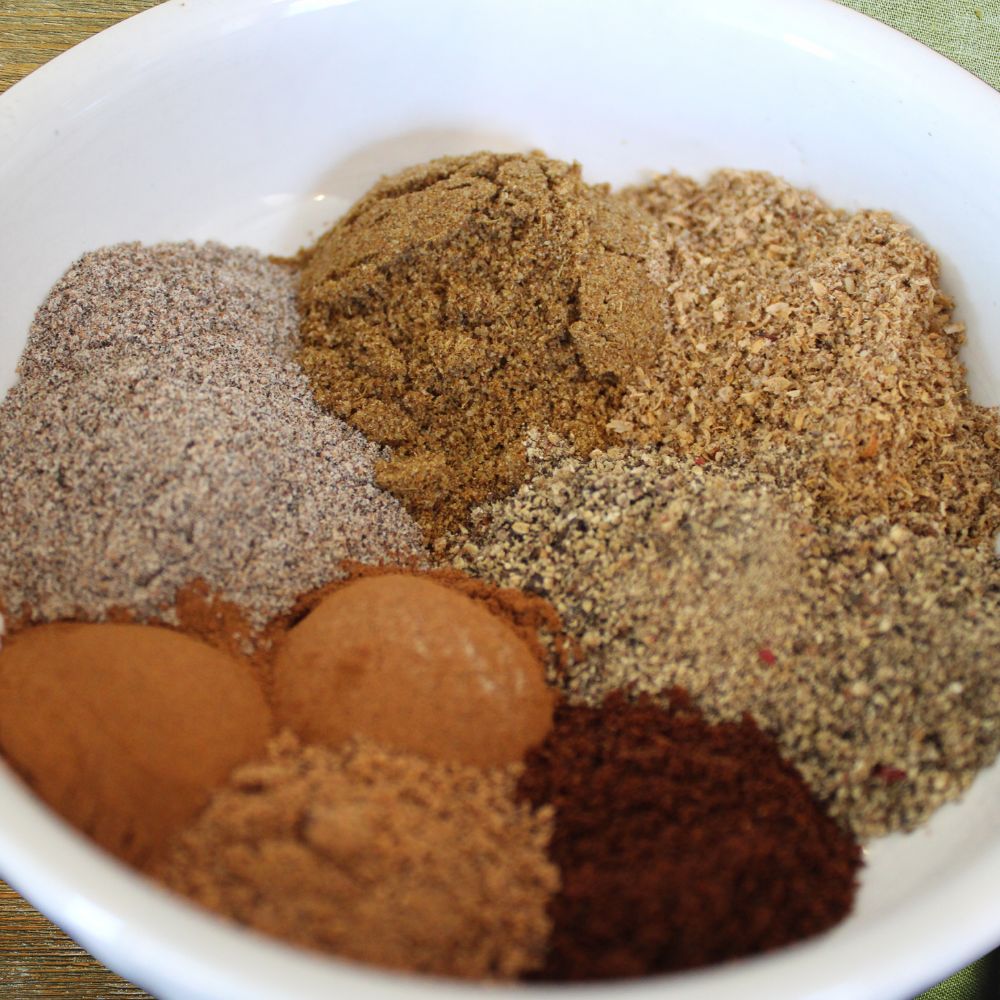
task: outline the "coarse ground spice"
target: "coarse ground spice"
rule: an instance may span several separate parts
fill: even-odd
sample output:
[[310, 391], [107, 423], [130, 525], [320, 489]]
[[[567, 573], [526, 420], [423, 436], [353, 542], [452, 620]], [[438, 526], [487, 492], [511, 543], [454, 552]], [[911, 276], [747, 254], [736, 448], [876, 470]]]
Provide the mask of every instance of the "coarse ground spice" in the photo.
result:
[[570, 633], [580, 637], [583, 655], [567, 666], [560, 682], [573, 700], [594, 705], [618, 687], [653, 693], [683, 686], [712, 719], [737, 719], [748, 711], [776, 740], [819, 798], [861, 837], [919, 824], [943, 801], [956, 797], [1000, 749], [1000, 692], [994, 674], [1000, 651], [1000, 570], [992, 551], [959, 547], [946, 536], [921, 536], [881, 518], [851, 526], [816, 527], [811, 520], [815, 505], [806, 492], [747, 465], [702, 464], [654, 450], [613, 449], [580, 461], [556, 440], [537, 436], [529, 441], [529, 455], [541, 471], [513, 497], [473, 513], [473, 531], [450, 538], [453, 564], [503, 586], [524, 588], [552, 602]]
[[552, 810], [514, 803], [520, 764], [490, 770], [426, 760], [365, 742], [350, 742], [338, 750], [300, 745], [287, 731], [272, 742], [266, 760], [237, 769], [200, 817], [178, 838], [170, 855], [152, 873], [168, 886], [219, 914], [300, 945], [403, 970], [479, 979], [510, 979], [540, 966], [551, 927], [545, 906], [559, 883], [558, 871], [545, 855], [552, 828]]
[[397, 495], [432, 536], [461, 521], [472, 503], [506, 494], [528, 475], [521, 441], [527, 427], [551, 428], [572, 441], [581, 454], [609, 442], [608, 422], [620, 403], [624, 384], [653, 362], [662, 333], [662, 292], [653, 275], [665, 268], [645, 213], [582, 181], [578, 167], [532, 155], [479, 154], [435, 160], [382, 180], [319, 241], [307, 258], [302, 274], [303, 349], [300, 357], [319, 401], [393, 452], [377, 469], [377, 482]]
[[826, 930], [848, 914], [852, 906], [861, 858], [857, 844], [824, 814], [793, 767], [783, 761], [773, 743], [749, 719], [710, 726], [678, 691], [667, 708], [644, 697], [631, 704], [620, 691], [595, 708], [563, 704], [557, 708], [553, 731], [542, 746], [529, 752], [517, 792], [535, 807], [553, 805], [556, 819], [549, 853], [561, 870], [562, 886], [549, 905], [554, 927], [544, 968], [531, 978], [561, 981], [628, 977], [685, 969], [770, 950]]
[[965, 329], [952, 319], [952, 302], [940, 289], [937, 256], [886, 212], [835, 212], [812, 194], [766, 174], [721, 171], [703, 185], [677, 175], [662, 176], [621, 196], [659, 221], [658, 239], [669, 254], [664, 301], [666, 328], [659, 361], [628, 389], [622, 411], [611, 425], [628, 440], [664, 444], [688, 456], [755, 458], [773, 466], [795, 458], [803, 483], [818, 500], [818, 513], [841, 521], [881, 514], [919, 529], [923, 517], [957, 537], [991, 541], [1000, 526], [1000, 428], [997, 411], [972, 405], [958, 353]]
[[374, 465], [385, 453], [316, 405], [294, 357], [297, 340], [294, 276], [253, 251], [183, 244], [149, 247], [127, 244], [88, 253], [66, 273], [37, 313], [19, 369], [22, 378], [0, 406], [0, 597], [11, 616], [30, 614], [33, 619], [98, 618], [124, 608], [140, 619], [176, 620], [172, 609], [180, 588], [201, 577], [212, 592], [244, 609], [255, 629], [294, 604], [296, 596], [337, 576], [342, 559], [398, 561], [422, 552], [421, 532], [395, 499], [374, 486]]

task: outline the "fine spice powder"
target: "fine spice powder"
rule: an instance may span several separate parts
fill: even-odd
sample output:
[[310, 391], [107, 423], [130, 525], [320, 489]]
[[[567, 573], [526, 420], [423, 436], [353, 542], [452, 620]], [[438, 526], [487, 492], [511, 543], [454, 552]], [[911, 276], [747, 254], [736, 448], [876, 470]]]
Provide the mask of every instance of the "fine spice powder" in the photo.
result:
[[550, 852], [562, 872], [562, 887], [549, 906], [554, 930], [544, 969], [531, 977], [559, 981], [629, 977], [694, 967], [769, 950], [829, 928], [850, 910], [860, 858], [859, 846], [815, 803], [798, 775], [750, 720], [709, 726], [682, 692], [672, 692], [669, 706], [661, 706], [644, 697], [632, 704], [618, 691], [596, 708], [561, 704], [548, 739], [529, 754], [517, 791], [527, 802], [555, 806], [555, 825]]
[[470, 157], [438, 159], [380, 182], [309, 253], [302, 275], [303, 362], [319, 401], [394, 452], [378, 469], [377, 482], [400, 497], [431, 536], [462, 522], [471, 503], [506, 494], [527, 476], [522, 440], [526, 428], [541, 424], [569, 438], [582, 455], [608, 442], [607, 422], [620, 404], [624, 383], [655, 360], [663, 292], [655, 279], [658, 250], [645, 214], [581, 180], [579, 168], [543, 158], [481, 153]]
[[[310, 248], [286, 263], [217, 244], [118, 245], [86, 253], [59, 281], [35, 316], [15, 386], [0, 406], [0, 750], [48, 803], [121, 857], [212, 911], [303, 946], [400, 969], [476, 979], [590, 980], [673, 971], [768, 950], [825, 930], [851, 910], [863, 839], [913, 827], [962, 791], [1000, 749], [1000, 569], [991, 545], [1000, 522], [998, 412], [971, 403], [957, 352], [963, 339], [933, 253], [885, 212], [844, 213], [770, 175], [721, 171], [702, 184], [671, 174], [619, 193], [584, 182], [579, 167], [535, 155], [483, 153], [420, 164], [382, 180]], [[171, 778], [179, 792], [146, 809], [149, 772]], [[74, 721], [58, 741], [44, 741], [41, 706]], [[215, 701], [233, 709], [226, 734], [214, 729]], [[211, 759], [188, 761], [199, 741], [219, 749]]]
[[196, 578], [243, 609], [255, 628], [293, 605], [298, 595], [336, 577], [344, 558], [373, 561], [419, 556], [423, 548], [420, 530], [395, 500], [373, 484], [380, 449], [316, 406], [293, 356], [298, 336], [293, 274], [251, 251], [189, 244], [146, 247], [130, 244], [87, 253], [55, 286], [35, 318], [19, 369], [20, 379], [0, 406], [0, 599], [13, 617], [27, 610], [35, 620], [100, 617], [124, 607], [137, 617], [170, 619], [178, 591]]
[[545, 905], [559, 884], [559, 872], [546, 853], [552, 822], [552, 808], [518, 804], [513, 797], [522, 765], [482, 770], [381, 748], [366, 741], [350, 741], [336, 750], [301, 744], [287, 732], [273, 739], [266, 759], [239, 767], [195, 824], [183, 833], [153, 873], [169, 886], [221, 914], [293, 942], [390, 967], [467, 978], [508, 979], [542, 965], [550, 927]]

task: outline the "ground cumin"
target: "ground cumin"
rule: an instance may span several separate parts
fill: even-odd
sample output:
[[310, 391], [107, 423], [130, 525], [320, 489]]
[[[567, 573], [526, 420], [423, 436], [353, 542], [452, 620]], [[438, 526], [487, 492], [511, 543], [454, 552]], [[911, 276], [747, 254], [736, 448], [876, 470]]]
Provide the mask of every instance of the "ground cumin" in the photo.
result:
[[309, 255], [301, 277], [302, 361], [318, 401], [393, 452], [376, 468], [377, 483], [396, 494], [432, 536], [461, 521], [471, 503], [506, 494], [528, 474], [521, 442], [530, 425], [557, 430], [584, 453], [609, 441], [608, 421], [619, 406], [625, 383], [653, 362], [662, 333], [661, 292], [654, 277], [659, 253], [649, 222], [639, 210], [582, 181], [578, 167], [541, 157], [482, 153], [435, 160], [381, 181], [318, 242]]
[[1000, 526], [1000, 424], [996, 410], [973, 405], [958, 356], [965, 329], [952, 318], [952, 302], [940, 288], [937, 256], [885, 211], [835, 212], [814, 195], [767, 174], [720, 171], [703, 185], [672, 174], [623, 193], [623, 199], [648, 211], [659, 223], [658, 238], [668, 254], [663, 301], [664, 337], [658, 362], [626, 390], [625, 406], [610, 426], [630, 441], [662, 443], [684, 455], [720, 459], [753, 457], [778, 474], [797, 477], [816, 498], [820, 515], [846, 522], [856, 517], [884, 515], [920, 530], [944, 530], [963, 539], [991, 541]]
[[402, 970], [478, 979], [510, 979], [541, 965], [550, 928], [545, 905], [559, 883], [558, 871], [545, 854], [552, 827], [552, 810], [515, 803], [514, 792], [521, 765], [487, 770], [423, 759], [360, 740], [334, 749], [303, 746], [287, 732], [272, 741], [266, 759], [238, 769], [200, 817], [177, 840], [169, 857], [152, 872], [171, 888], [222, 915], [299, 945]]
[[552, 733], [541, 747], [529, 753], [517, 792], [535, 807], [554, 805], [556, 821], [549, 854], [561, 870], [562, 886], [549, 905], [553, 929], [544, 969], [530, 977], [558, 981], [630, 977], [690, 968], [769, 950], [826, 930], [845, 916], [852, 907], [861, 855], [857, 844], [823, 813], [794, 769], [782, 761], [773, 743], [749, 720], [712, 726], [699, 716], [682, 693], [674, 692], [669, 709], [643, 698], [631, 705], [620, 692], [609, 697], [599, 708], [559, 705]]

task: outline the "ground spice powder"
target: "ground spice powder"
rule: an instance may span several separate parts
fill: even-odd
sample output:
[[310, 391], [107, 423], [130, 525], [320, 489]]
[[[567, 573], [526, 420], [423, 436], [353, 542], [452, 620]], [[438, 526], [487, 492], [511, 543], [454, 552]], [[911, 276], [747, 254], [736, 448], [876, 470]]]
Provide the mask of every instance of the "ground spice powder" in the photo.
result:
[[521, 440], [527, 426], [556, 429], [583, 454], [609, 441], [608, 422], [621, 401], [624, 384], [654, 360], [663, 325], [652, 222], [639, 210], [582, 181], [578, 167], [541, 157], [480, 153], [435, 160], [381, 181], [315, 245], [302, 272], [300, 298], [303, 320], [302, 362], [319, 402], [393, 452], [377, 469], [377, 483], [397, 495], [432, 536], [461, 521], [471, 503], [506, 494], [528, 474]]
[[399, 561], [422, 552], [420, 531], [398, 502], [373, 484], [374, 465], [384, 452], [316, 404], [294, 356], [298, 335], [294, 275], [253, 251], [188, 244], [124, 244], [86, 253], [61, 278], [37, 312], [19, 368], [20, 379], [0, 405], [0, 597], [12, 617], [42, 621], [103, 618], [123, 609], [142, 621], [163, 618], [175, 625], [178, 591], [200, 577], [214, 593], [244, 609], [255, 630], [292, 605], [299, 594], [335, 578], [344, 558]]
[[[683, 686], [711, 719], [738, 719], [747, 711], [772, 736], [834, 816], [865, 838], [917, 825], [948, 799], [956, 798], [1000, 749], [1000, 693], [994, 673], [1000, 653], [1000, 563], [989, 549], [961, 547], [949, 535], [921, 535], [879, 517], [851, 525], [817, 525], [815, 500], [795, 482], [784, 483], [750, 463], [697, 462], [656, 450], [613, 449], [580, 461], [556, 440], [535, 435], [527, 449], [540, 472], [512, 497], [472, 513], [472, 530], [449, 538], [453, 564], [502, 586], [523, 588], [550, 600], [582, 647], [557, 678], [572, 699], [594, 705], [618, 687], [653, 693]], [[901, 778], [886, 782], [887, 769]]]
[[823, 931], [842, 919], [852, 906], [861, 858], [858, 845], [823, 813], [794, 769], [782, 761], [775, 747], [750, 720], [711, 726], [693, 710], [684, 695], [675, 691], [669, 709], [642, 698], [634, 704], [617, 692], [596, 708], [560, 705], [551, 735], [541, 747], [529, 753], [517, 792], [535, 807], [551, 804], [557, 813], [549, 854], [562, 870], [562, 887], [550, 904], [553, 930], [544, 969], [530, 978], [561, 981], [630, 977], [695, 967], [772, 949]]
[[721, 171], [702, 184], [677, 175], [666, 175], [621, 195], [659, 221], [658, 238], [668, 255], [663, 302], [664, 337], [658, 362], [627, 390], [622, 412], [611, 426], [631, 441], [664, 443], [681, 454], [714, 458], [756, 458], [776, 469], [794, 460], [799, 478], [817, 499], [819, 514], [839, 521], [882, 515], [922, 531], [926, 520], [960, 538], [991, 541], [1000, 526], [1000, 422], [996, 411], [972, 404], [958, 352], [965, 333], [939, 283], [939, 264], [935, 254], [886, 211], [835, 212], [814, 195], [764, 173]]
[[559, 883], [558, 871], [545, 854], [552, 826], [552, 809], [514, 802], [520, 764], [488, 770], [428, 760], [359, 740], [335, 749], [303, 746], [287, 731], [272, 741], [266, 759], [237, 769], [200, 817], [177, 840], [169, 857], [152, 871], [166, 885], [219, 914], [299, 945], [402, 970], [478, 979], [510, 979], [541, 965], [550, 928], [545, 906]]
[[277, 718], [309, 741], [335, 746], [352, 736], [367, 737], [383, 745], [419, 753], [431, 758], [487, 766], [519, 762], [527, 748], [542, 740], [551, 723], [554, 691], [546, 684], [542, 662], [509, 624], [473, 599], [423, 574], [387, 573], [359, 578], [331, 593], [283, 638], [274, 655], [274, 704]]

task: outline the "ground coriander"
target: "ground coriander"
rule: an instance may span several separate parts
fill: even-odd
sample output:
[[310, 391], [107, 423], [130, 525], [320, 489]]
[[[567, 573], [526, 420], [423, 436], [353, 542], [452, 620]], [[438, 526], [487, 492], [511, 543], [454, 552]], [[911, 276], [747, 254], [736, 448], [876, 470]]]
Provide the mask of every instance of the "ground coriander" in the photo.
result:
[[974, 541], [991, 541], [1000, 526], [1000, 422], [996, 411], [973, 405], [958, 354], [965, 330], [952, 316], [952, 302], [940, 288], [938, 260], [933, 252], [886, 211], [835, 212], [813, 194], [767, 174], [721, 170], [703, 184], [672, 174], [624, 192], [622, 198], [648, 211], [659, 223], [658, 238], [670, 264], [656, 275], [668, 286], [663, 300], [665, 333], [658, 362], [627, 388], [623, 409], [611, 426], [631, 441], [665, 444], [683, 455], [720, 458], [755, 457], [766, 464], [796, 456], [801, 481], [817, 499], [819, 515], [837, 520], [883, 515], [918, 527], [927, 518], [951, 534]]

